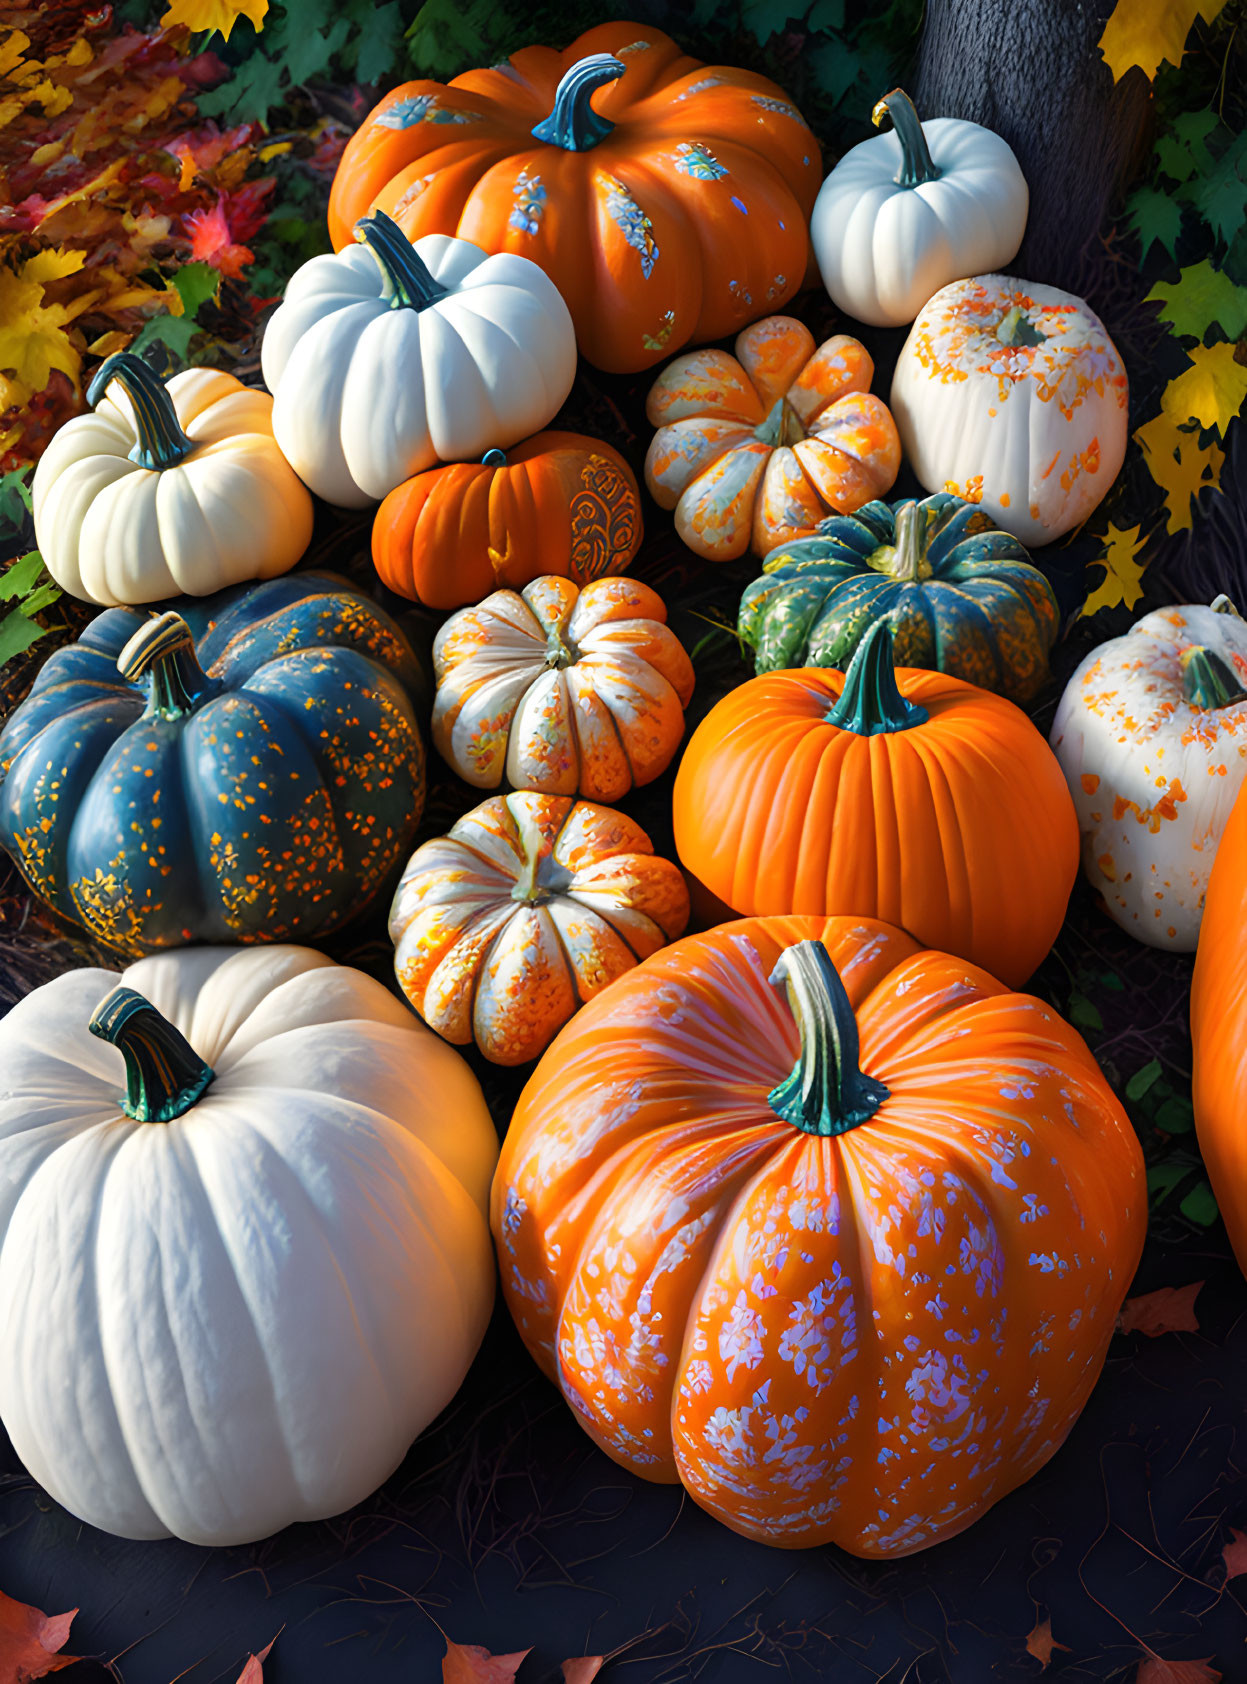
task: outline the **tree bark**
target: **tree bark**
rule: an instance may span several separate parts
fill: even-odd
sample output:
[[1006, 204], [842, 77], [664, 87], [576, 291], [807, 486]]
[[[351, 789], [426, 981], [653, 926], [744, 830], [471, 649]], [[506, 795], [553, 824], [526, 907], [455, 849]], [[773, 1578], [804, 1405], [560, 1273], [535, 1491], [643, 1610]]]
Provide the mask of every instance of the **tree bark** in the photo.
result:
[[972, 120], [998, 132], [1014, 150], [1030, 189], [1029, 221], [1022, 248], [1010, 268], [1022, 278], [1048, 283], [1085, 295], [1094, 292], [1098, 237], [1121, 189], [1140, 162], [1151, 110], [1151, 87], [1140, 70], [1134, 68], [1116, 86], [1097, 46], [1115, 0], [928, 0], [913, 95], [921, 117], [949, 116]]

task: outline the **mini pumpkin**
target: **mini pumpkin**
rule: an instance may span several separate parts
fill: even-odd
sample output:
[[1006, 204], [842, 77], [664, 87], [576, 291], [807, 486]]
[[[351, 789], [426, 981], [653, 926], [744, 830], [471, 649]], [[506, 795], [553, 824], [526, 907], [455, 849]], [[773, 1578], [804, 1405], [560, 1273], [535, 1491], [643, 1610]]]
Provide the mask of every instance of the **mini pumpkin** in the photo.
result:
[[372, 527], [372, 555], [381, 580], [397, 593], [445, 611], [476, 603], [496, 588], [520, 589], [542, 575], [564, 575], [580, 586], [602, 576], [625, 571], [638, 550], [643, 532], [639, 489], [630, 467], [609, 444], [576, 434], [544, 431], [508, 452], [490, 449], [479, 462], [435, 467], [399, 485], [383, 502]]
[[1247, 1066], [1247, 937], [1247, 802], [1240, 791], [1224, 829], [1210, 874], [1192, 981], [1190, 1007], [1193, 1062], [1193, 1106], [1200, 1153], [1240, 1269], [1247, 1273]]
[[478, 788], [498, 788], [505, 778], [513, 787], [611, 802], [660, 775], [673, 758], [684, 731], [683, 712], [693, 693], [693, 668], [682, 646], [666, 625], [666, 606], [651, 588], [633, 579], [606, 576], [580, 589], [569, 579], [543, 576], [518, 593], [503, 590], [452, 616], [437, 633], [433, 650], [437, 683], [432, 729], [435, 746], [461, 778]]
[[941, 493], [918, 502], [868, 503], [851, 516], [832, 516], [821, 522], [814, 535], [770, 552], [761, 575], [743, 592], [738, 623], [739, 638], [753, 650], [758, 673], [794, 666], [846, 667], [868, 628], [882, 617], [891, 623], [897, 665], [941, 670], [1022, 703], [1030, 700], [1049, 678], [1048, 657], [1059, 630], [1060, 618], [1054, 591], [1017, 539], [999, 530], [978, 506]]
[[486, 1331], [495, 1290], [486, 1201], [498, 1147], [488, 1110], [472, 1072], [375, 980], [302, 947], [257, 950], [210, 948], [151, 957], [123, 972], [87, 968], [62, 975], [25, 997], [0, 1024], [0, 1417], [28, 1471], [77, 1518], [125, 1538], [179, 1537], [205, 1546], [243, 1543], [351, 1508], [390, 1475], [422, 1428], [453, 1398]]
[[1124, 461], [1128, 428], [1128, 383], [1122, 360], [1098, 317], [1082, 299], [1060, 290], [997, 273], [960, 280], [942, 288], [922, 309], [898, 358], [889, 399], [906, 457], [919, 481], [929, 491], [947, 491], [979, 503], [993, 520], [1031, 547], [1049, 543], [1085, 520], [1108, 492]]
[[751, 548], [759, 556], [813, 532], [829, 512], [850, 513], [890, 489], [900, 466], [900, 442], [888, 408], [869, 391], [874, 362], [859, 341], [839, 334], [817, 347], [810, 331], [792, 317], [772, 316], [746, 329], [736, 340], [735, 356], [714, 348], [677, 357], [655, 381], [647, 400], [647, 419], [658, 429], [646, 454], [645, 483], [661, 507], [675, 510], [675, 526], [687, 547], [708, 560], [734, 560]]
[[427, 79], [396, 86], [371, 112], [343, 152], [329, 202], [329, 228], [336, 249], [348, 244], [354, 221], [375, 206], [393, 215], [410, 237], [454, 233], [492, 252], [517, 253], [542, 265], [570, 306], [582, 354], [601, 369], [635, 372], [688, 342], [719, 339], [790, 298], [803, 284], [808, 254], [808, 221], [822, 173], [819, 146], [796, 108], [779, 87], [754, 71], [699, 62], [657, 29], [619, 20], [588, 30], [563, 51], [531, 45], [494, 68], [469, 70], [445, 86]]
[[746, 1537], [786, 1547], [834, 1544], [864, 1557], [901, 1557], [955, 1535], [1044, 1464], [1064, 1440], [1098, 1377], [1145, 1237], [1147, 1199], [1142, 1153], [1127, 1118], [1080, 1037], [1043, 1001], [1010, 993], [987, 974], [871, 919], [794, 917], [738, 921], [673, 944], [630, 971], [579, 1012], [546, 1053], [522, 1094], [495, 1175], [491, 1216], [507, 1303], [527, 1346], [601, 1449], [644, 1479], [681, 1483], [704, 1509]]
[[120, 351], [104, 360], [87, 391], [93, 413], [72, 418], [59, 429], [38, 462], [32, 487], [36, 540], [51, 577], [70, 595], [101, 605], [144, 604], [175, 594], [206, 596], [237, 583], [284, 574], [299, 560], [311, 539], [312, 499], [273, 438], [273, 399], [219, 370], [193, 367], [173, 376], [166, 386], [138, 356]]
[[449, 834], [424, 843], [411, 858], [389, 914], [396, 974], [407, 998], [429, 1025], [455, 1044], [475, 1042], [487, 1059], [507, 1066], [536, 1058], [582, 1003], [685, 929], [690, 900], [679, 868], [654, 854], [650, 839], [636, 822], [609, 808], [532, 791], [492, 797], [456, 822]]
[[193, 941], [273, 941], [330, 932], [368, 902], [398, 866], [419, 822], [425, 787], [424, 751], [417, 718], [426, 676], [395, 622], [339, 578], [309, 572], [230, 591], [148, 617], [118, 607], [98, 615], [76, 643], [53, 652], [0, 735], [0, 839], [35, 892], [102, 941], [130, 955]]
[[879, 619], [866, 632], [846, 673], [812, 668], [756, 676], [718, 702], [693, 733], [681, 760], [673, 793], [675, 842], [680, 860], [710, 892], [741, 913], [855, 914], [883, 919], [910, 931], [919, 941], [982, 966], [1013, 987], [1023, 982], [1046, 956], [1061, 926], [1078, 865], [1078, 827], [1061, 769], [1042, 736], [1014, 704], [944, 673], [892, 668], [890, 623]]
[[821, 187], [812, 215], [811, 241], [824, 284], [835, 305], [859, 321], [881, 327], [911, 323], [930, 298], [949, 282], [1003, 267], [1016, 256], [1026, 228], [1029, 189], [1013, 151], [1002, 137], [972, 121], [943, 117], [921, 122], [910, 98], [897, 88], [878, 101], [871, 115], [876, 127], [890, 118], [894, 129], [853, 146], [834, 167]]
[[264, 332], [260, 356], [265, 380], [274, 394], [273, 431], [282, 451], [312, 490], [332, 504], [363, 508], [438, 461], [479, 458], [488, 448], [507, 448], [545, 426], [561, 406], [575, 378], [576, 350], [572, 321], [556, 288], [537, 266], [513, 255], [490, 256], [467, 241], [432, 235], [413, 246], [390, 218], [379, 211], [357, 224], [357, 244], [333, 256], [316, 256], [296, 271]]
[[1149, 945], [1189, 952], [1197, 946], [1209, 878], [1222, 834], [1247, 773], [1247, 626], [1224, 596], [1213, 605], [1172, 606], [1143, 616], [1124, 636], [1102, 644], [1085, 657], [1068, 683], [1052, 725], [1051, 742], [1071, 790], [1081, 831], [1083, 871], [1117, 924]]

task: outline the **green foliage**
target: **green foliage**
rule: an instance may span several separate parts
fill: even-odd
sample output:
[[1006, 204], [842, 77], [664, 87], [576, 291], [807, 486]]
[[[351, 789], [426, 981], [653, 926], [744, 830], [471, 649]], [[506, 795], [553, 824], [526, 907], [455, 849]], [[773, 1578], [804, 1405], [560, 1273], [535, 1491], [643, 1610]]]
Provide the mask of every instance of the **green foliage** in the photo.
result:
[[1175, 334], [1202, 340], [1211, 325], [1218, 325], [1227, 339], [1238, 339], [1247, 329], [1247, 287], [1238, 286], [1221, 270], [1215, 268], [1206, 257], [1200, 263], [1181, 270], [1177, 283], [1158, 282], [1147, 295], [1147, 301], [1161, 301], [1160, 319], [1168, 323]]
[[[14, 603], [13, 607], [0, 615], [0, 666], [25, 651], [48, 631], [33, 618], [57, 601], [63, 593], [47, 575], [40, 552], [34, 550], [14, 561], [0, 576], [0, 603]], [[16, 476], [9, 474], [0, 483], [0, 493], [4, 492]]]

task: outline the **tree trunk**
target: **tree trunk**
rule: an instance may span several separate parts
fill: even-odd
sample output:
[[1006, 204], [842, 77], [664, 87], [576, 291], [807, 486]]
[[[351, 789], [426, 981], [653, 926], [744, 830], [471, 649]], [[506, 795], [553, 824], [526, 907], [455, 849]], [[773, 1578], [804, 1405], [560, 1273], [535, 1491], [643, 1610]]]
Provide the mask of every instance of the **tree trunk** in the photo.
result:
[[1015, 151], [1030, 189], [1029, 221], [1022, 248], [1010, 268], [1021, 277], [1085, 294], [1094, 293], [1096, 240], [1122, 186], [1140, 160], [1151, 108], [1150, 84], [1137, 68], [1115, 85], [1097, 45], [1115, 0], [928, 0], [913, 95], [921, 117], [951, 116], [975, 121], [999, 133]]

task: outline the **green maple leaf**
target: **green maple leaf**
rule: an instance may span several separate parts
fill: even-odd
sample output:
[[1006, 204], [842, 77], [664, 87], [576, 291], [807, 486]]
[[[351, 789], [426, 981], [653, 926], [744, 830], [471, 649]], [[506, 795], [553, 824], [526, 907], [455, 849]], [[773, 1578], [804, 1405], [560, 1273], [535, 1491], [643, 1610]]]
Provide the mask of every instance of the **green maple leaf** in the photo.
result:
[[284, 98], [285, 65], [268, 58], [262, 51], [257, 50], [241, 63], [233, 77], [222, 85], [198, 96], [197, 103], [200, 115], [220, 118], [227, 117], [235, 121], [252, 120], [265, 121], [271, 108], [281, 103]]
[[371, 85], [393, 70], [401, 50], [403, 27], [400, 0], [390, 0], [389, 4], [368, 10], [358, 35], [354, 74], [359, 83]]
[[190, 343], [198, 332], [202, 331], [196, 322], [185, 314], [177, 316], [166, 311], [149, 319], [128, 348], [132, 352], [140, 355], [152, 344], [163, 344], [171, 354], [174, 361], [183, 365], [188, 361]]
[[328, 70], [334, 55], [344, 43], [352, 28], [351, 18], [339, 16], [328, 31], [308, 29], [300, 15], [297, 26], [292, 23], [281, 43], [282, 55], [293, 86], [300, 87]]
[[172, 277], [172, 282], [182, 300], [184, 317], [194, 320], [202, 304], [218, 295], [221, 277], [219, 271], [211, 264], [202, 260], [183, 265]]
[[1229, 340], [1237, 340], [1247, 329], [1247, 288], [1235, 285], [1225, 273], [1206, 260], [1181, 270], [1177, 283], [1158, 282], [1146, 296], [1147, 300], [1162, 302], [1161, 319], [1169, 323], [1176, 334], [1202, 340], [1209, 326], [1216, 322]]
[[1145, 260], [1154, 242], [1159, 242], [1172, 259], [1181, 230], [1182, 208], [1169, 193], [1151, 187], [1142, 187], [1133, 192], [1127, 201], [1127, 219], [1138, 234], [1142, 245], [1142, 255]]
[[1213, 157], [1207, 145], [1208, 138], [1220, 123], [1214, 113], [1205, 109], [1181, 114], [1172, 123], [1172, 133], [1160, 137], [1156, 143], [1155, 152], [1159, 168], [1174, 181], [1183, 183], [1213, 167]]
[[1201, 174], [1199, 179], [1188, 184], [1182, 193], [1196, 208], [1218, 237], [1228, 243], [1234, 239], [1242, 228], [1247, 207], [1247, 184], [1241, 172], [1247, 164], [1247, 131], [1243, 131], [1229, 146], [1210, 171]]
[[805, 16], [806, 6], [799, 0], [741, 0], [740, 14], [742, 23], [755, 37], [760, 44], [764, 44], [787, 26], [790, 21]]

